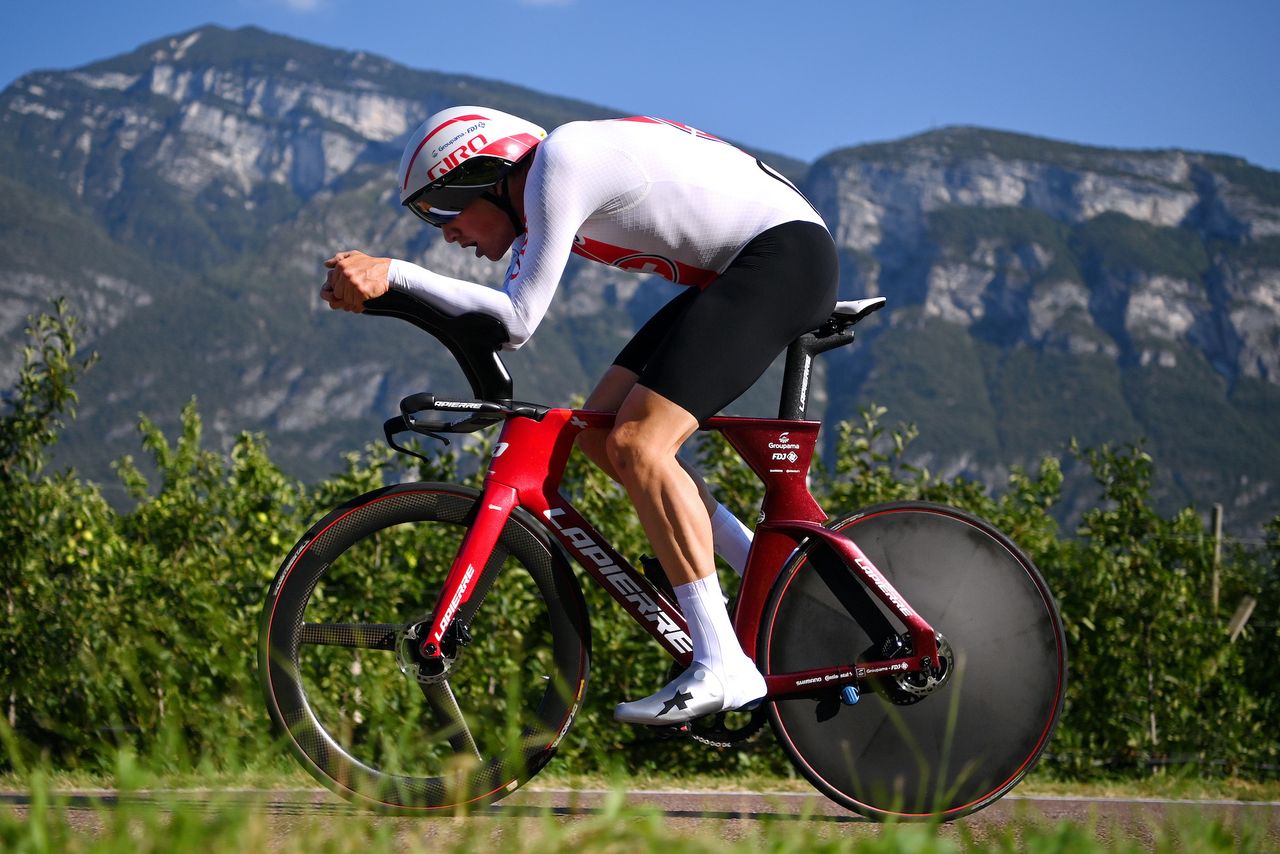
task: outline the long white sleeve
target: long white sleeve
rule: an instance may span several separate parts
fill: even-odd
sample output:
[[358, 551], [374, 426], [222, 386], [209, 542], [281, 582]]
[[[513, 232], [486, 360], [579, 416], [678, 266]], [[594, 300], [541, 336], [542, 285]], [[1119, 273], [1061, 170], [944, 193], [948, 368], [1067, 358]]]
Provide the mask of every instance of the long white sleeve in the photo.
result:
[[[540, 318], [534, 319], [532, 324], [518, 311], [509, 294], [504, 290], [440, 275], [408, 261], [393, 258], [387, 275], [392, 288], [411, 294], [450, 316], [471, 312], [481, 312], [495, 317], [504, 323], [510, 336], [506, 349], [516, 349], [527, 341]], [[522, 248], [522, 242], [518, 241], [512, 253]]]

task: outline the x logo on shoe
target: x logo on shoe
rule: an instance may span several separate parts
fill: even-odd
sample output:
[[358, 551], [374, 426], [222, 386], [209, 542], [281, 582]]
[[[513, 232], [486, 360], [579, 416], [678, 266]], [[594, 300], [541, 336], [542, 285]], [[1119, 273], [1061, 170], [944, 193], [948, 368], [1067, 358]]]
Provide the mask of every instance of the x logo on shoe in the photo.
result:
[[662, 709], [657, 716], [663, 715], [676, 708], [683, 710], [687, 710], [687, 701], [692, 699], [693, 695], [689, 692], [683, 692], [678, 690], [669, 700], [665, 701]]

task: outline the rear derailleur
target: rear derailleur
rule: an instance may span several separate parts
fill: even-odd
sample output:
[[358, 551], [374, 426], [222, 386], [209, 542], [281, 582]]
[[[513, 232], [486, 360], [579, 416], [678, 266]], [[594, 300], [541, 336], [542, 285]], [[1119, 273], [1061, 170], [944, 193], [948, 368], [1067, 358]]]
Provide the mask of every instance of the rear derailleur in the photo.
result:
[[[920, 671], [877, 675], [865, 680], [891, 703], [904, 706], [917, 703], [936, 691], [950, 679], [954, 666], [954, 653], [949, 643], [943, 635], [937, 632], [938, 662], [926, 661]], [[858, 658], [858, 662], [879, 661], [910, 657], [913, 653], [910, 637], [896, 634], [870, 647]]]

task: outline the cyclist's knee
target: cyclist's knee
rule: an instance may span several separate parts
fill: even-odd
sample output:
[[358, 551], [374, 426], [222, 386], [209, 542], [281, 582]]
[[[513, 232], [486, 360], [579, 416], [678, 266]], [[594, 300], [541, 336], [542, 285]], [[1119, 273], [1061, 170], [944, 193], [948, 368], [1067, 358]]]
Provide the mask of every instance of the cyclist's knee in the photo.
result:
[[621, 477], [642, 477], [663, 462], [664, 443], [656, 442], [649, 432], [637, 421], [618, 423], [608, 434], [604, 441], [604, 449], [610, 462]]
[[646, 481], [655, 477], [662, 478], [677, 470], [676, 455], [680, 447], [697, 428], [697, 420], [680, 406], [641, 386], [636, 386], [619, 409], [615, 423], [606, 440], [605, 449], [621, 479]]

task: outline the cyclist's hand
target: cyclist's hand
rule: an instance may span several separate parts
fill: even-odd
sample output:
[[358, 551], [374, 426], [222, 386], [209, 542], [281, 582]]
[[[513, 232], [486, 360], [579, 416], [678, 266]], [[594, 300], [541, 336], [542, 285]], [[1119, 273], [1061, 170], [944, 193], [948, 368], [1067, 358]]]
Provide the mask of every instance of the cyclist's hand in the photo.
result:
[[357, 313], [362, 312], [365, 300], [382, 296], [389, 289], [388, 274], [391, 259], [371, 257], [360, 251], [341, 251], [323, 263], [328, 271], [320, 296], [329, 304], [331, 309], [340, 309]]

